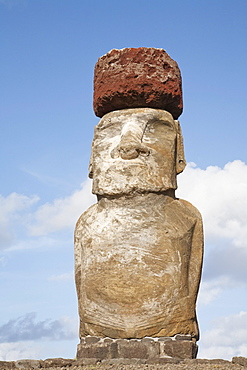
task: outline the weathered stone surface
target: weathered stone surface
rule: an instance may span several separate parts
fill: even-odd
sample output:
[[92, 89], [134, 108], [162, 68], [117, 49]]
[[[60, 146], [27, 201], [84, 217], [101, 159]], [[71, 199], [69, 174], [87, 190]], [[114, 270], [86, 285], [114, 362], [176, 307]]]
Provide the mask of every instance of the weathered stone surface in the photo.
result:
[[184, 335], [178, 334], [176, 335], [175, 336], [175, 340], [191, 340], [192, 339], [190, 335]]
[[[86, 358], [75, 360], [69, 360], [66, 366], [53, 366], [51, 361], [51, 367], [45, 367], [48, 370], [63, 370], [67, 369], [76, 370], [81, 370], [82, 368], [86, 370], [92, 370], [92, 364], [94, 369], [115, 369], [117, 370], [122, 369], [134, 370], [139, 369], [148, 370], [146, 369], [155, 370], [165, 370], [163, 369], [172, 370], [176, 369], [191, 370], [216, 370], [214, 369], [228, 370], [232, 369], [237, 370], [241, 370], [247, 368], [247, 366], [220, 359], [213, 359], [209, 360], [205, 359], [182, 359], [166, 357], [167, 358], [161, 358], [142, 359], [134, 358], [122, 358], [106, 359], [100, 360], [96, 358]], [[19, 370], [20, 368], [15, 365], [21, 360], [14, 362], [0, 361], [0, 370]], [[45, 368], [42, 366], [45, 361], [39, 360], [41, 369]], [[234, 357], [237, 361], [246, 358], [242, 357]], [[54, 363], [58, 364], [57, 359], [49, 359], [54, 361]], [[26, 370], [31, 370], [31, 367], [27, 367]], [[33, 362], [37, 360], [29, 360]]]
[[71, 366], [72, 365], [74, 361], [73, 359], [55, 358], [49, 358], [43, 361], [40, 361], [41, 365], [42, 368], [59, 367]]
[[[100, 369], [104, 370], [108, 369], [115, 370], [134, 370], [139, 369], [148, 370], [182, 370], [180, 369], [187, 370], [242, 370], [247, 367], [236, 364], [234, 364], [228, 361], [218, 359], [216, 360], [205, 360], [195, 359], [191, 360], [187, 359], [183, 360], [175, 358], [168, 358], [146, 359], [137, 359], [133, 358], [129, 359], [117, 358], [119, 359], [106, 359], [99, 361], [98, 359], [88, 358], [84, 358], [86, 359], [73, 360], [70, 365], [65, 366], [61, 367], [50, 367], [45, 369], [50, 370], [63, 370], [68, 369], [75, 370], [79, 370], [86, 369], [84, 370]], [[8, 370], [9, 362], [5, 362], [5, 367], [0, 369], [3, 370]], [[18, 370], [20, 369], [15, 367], [14, 370]], [[27, 370], [31, 370], [31, 368], [27, 368]]]
[[[78, 359], [83, 358], [96, 358], [99, 360], [110, 358], [115, 358], [114, 353], [115, 348], [113, 346], [101, 343], [102, 344], [94, 345], [86, 345], [82, 344], [82, 345], [79, 344], [77, 348], [77, 357]], [[113, 348], [113, 352], [112, 354], [112, 350]]]
[[196, 357], [197, 349], [197, 345], [192, 341], [175, 340], [174, 338], [170, 338], [170, 341], [159, 341], [157, 337], [156, 340], [150, 338], [134, 339], [114, 339], [110, 342], [106, 342], [103, 338], [99, 338], [99, 341], [87, 345], [83, 339], [79, 345], [78, 344], [77, 357], [79, 359], [91, 358], [100, 361], [106, 359], [114, 359], [118, 360], [125, 359], [136, 359], [147, 360], [154, 359], [156, 360], [173, 358], [180, 359], [191, 359]]
[[170, 113], [165, 111], [148, 108], [141, 109], [129, 109], [120, 111], [112, 112], [104, 116], [95, 128], [90, 167], [90, 175], [93, 179], [93, 193], [99, 195], [112, 195], [154, 192], [159, 192], [177, 188], [176, 174], [182, 172], [185, 167], [186, 163], [184, 156], [183, 142], [181, 129], [178, 121], [175, 121]]
[[189, 334], [193, 337], [198, 338], [198, 331], [195, 312], [195, 304], [200, 276], [202, 257], [202, 228], [200, 214], [190, 203], [162, 194], [149, 193], [132, 197], [107, 199], [103, 198], [82, 215], [77, 224], [75, 235], [76, 261], [76, 280], [79, 299], [79, 311], [81, 319], [80, 336], [90, 335], [107, 336], [114, 338], [141, 338], [145, 336], [172, 336], [178, 333]]
[[101, 117], [107, 113], [116, 110], [130, 108], [147, 107], [161, 109], [165, 110], [171, 113], [176, 120], [181, 115], [183, 106], [182, 97], [182, 88], [180, 71], [177, 64], [163, 49], [149, 48], [127, 48], [119, 50], [113, 49], [99, 59], [95, 67], [94, 78], [94, 111], [97, 116]]
[[145, 359], [150, 358], [159, 357], [159, 343], [152, 341], [153, 342], [137, 341], [135, 343], [126, 340], [124, 344], [120, 345], [118, 345], [118, 349], [119, 357], [126, 358], [136, 358]]
[[227, 360], [221, 359], [196, 359], [192, 361], [191, 359], [186, 359], [182, 362], [193, 365], [194, 363], [200, 365], [198, 364], [202, 364], [206, 365], [208, 364], [221, 365], [231, 365], [231, 362]]
[[19, 360], [15, 362], [17, 368], [20, 369], [40, 369], [41, 367], [40, 361], [38, 360], [26, 359], [22, 359], [24, 360]]
[[113, 339], [109, 338], [105, 338], [104, 341], [104, 343], [110, 344], [108, 343], [113, 343]]
[[164, 342], [164, 353], [169, 356], [172, 357], [183, 359], [188, 358], [188, 359], [192, 359], [196, 358], [198, 347], [194, 342], [186, 340], [187, 341], [177, 340], [179, 341], [174, 340], [176, 341], [168, 341]]
[[100, 339], [99, 337], [89, 336], [90, 337], [85, 337], [85, 342], [86, 344], [90, 344], [97, 343]]
[[162, 342], [166, 341], [170, 341], [173, 339], [170, 337], [162, 337], [158, 338], [158, 341]]
[[[77, 360], [76, 360], [73, 365], [76, 366], [78, 366], [78, 370], [81, 370], [81, 366], [94, 365], [102, 363], [100, 362], [102, 361], [97, 358], [81, 358]], [[74, 370], [74, 368], [72, 369]], [[91, 367], [90, 368], [91, 370]]]
[[245, 357], [239, 356], [237, 357], [238, 356], [232, 358], [232, 362], [233, 364], [237, 364], [243, 366], [245, 366], [247, 369], [247, 358]]
[[[161, 358], [148, 359], [146, 362], [146, 363], [151, 365], [152, 364], [164, 364], [162, 365], [169, 364], [174, 364], [172, 365], [178, 364], [182, 362], [183, 361], [179, 358], [159, 357]], [[165, 368], [161, 367], [163, 368], [158, 368], [163, 370]], [[153, 367], [152, 368], [153, 370]], [[173, 370], [173, 367], [172, 368]]]
[[[139, 364], [138, 369], [141, 364], [146, 364], [147, 360], [146, 359], [132, 358], [117, 358], [115, 359], [110, 359], [102, 360], [101, 362], [103, 366], [109, 365], [112, 366], [116, 366], [115, 369], [123, 369], [123, 366], [128, 366], [128, 370], [130, 365], [133, 369], [137, 369], [134, 367]], [[120, 368], [118, 367], [121, 366]]]
[[13, 361], [0, 361], [0, 370], [13, 370], [17, 368], [15, 362]]

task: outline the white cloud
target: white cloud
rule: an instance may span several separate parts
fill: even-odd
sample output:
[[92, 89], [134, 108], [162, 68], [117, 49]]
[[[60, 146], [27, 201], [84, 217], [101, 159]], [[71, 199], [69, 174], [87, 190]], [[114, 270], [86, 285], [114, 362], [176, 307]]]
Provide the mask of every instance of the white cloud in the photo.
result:
[[231, 315], [224, 317], [219, 318], [212, 323], [213, 328], [203, 333], [202, 339], [199, 344], [200, 351], [198, 356], [201, 358], [219, 358], [230, 359], [234, 356], [246, 356], [247, 344], [247, 312], [242, 311], [237, 314]]
[[0, 249], [5, 249], [11, 246], [15, 238], [15, 231], [18, 223], [22, 223], [24, 220], [24, 214], [26, 217], [28, 211], [32, 205], [38, 202], [39, 198], [36, 196], [32, 196], [30, 197], [15, 193], [13, 193], [8, 196], [4, 197], [0, 194]]
[[33, 359], [37, 360], [42, 359], [63, 357], [64, 358], [74, 358], [76, 353], [77, 344], [79, 343], [77, 337], [76, 339], [60, 341], [53, 340], [51, 341], [42, 340], [36, 341], [22, 341], [16, 342], [0, 343], [0, 361], [17, 361], [23, 359]]
[[73, 194], [67, 197], [63, 198], [56, 199], [51, 203], [47, 203], [41, 206], [33, 215], [34, 219], [30, 227], [30, 231], [31, 235], [37, 236], [44, 235], [66, 229], [75, 227], [75, 224], [80, 215], [91, 205], [96, 202], [95, 196], [91, 194], [91, 180], [87, 180], [82, 184], [82, 188], [80, 190], [76, 190]]
[[208, 305], [209, 304], [217, 298], [218, 298], [223, 290], [232, 286], [232, 284], [231, 280], [227, 277], [223, 276], [212, 280], [206, 281], [202, 281], [199, 292], [198, 299], [198, 306]]
[[40, 353], [41, 349], [40, 346], [35, 343], [31, 341], [26, 341], [24, 342], [4, 343], [0, 343], [0, 361], [16, 361], [22, 359], [39, 359], [40, 357]]
[[43, 339], [45, 338], [51, 340], [68, 340], [77, 337], [78, 327], [77, 320], [67, 317], [63, 317], [57, 320], [46, 319], [42, 321], [36, 321], [36, 313], [32, 312], [22, 316], [15, 319], [9, 320], [7, 323], [0, 326], [0, 343], [14, 342]]
[[218, 242], [214, 248], [209, 251], [206, 255], [205, 262], [205, 271], [204, 276], [206, 279], [211, 278], [215, 278], [219, 276], [224, 276], [232, 279], [239, 284], [243, 286], [247, 287], [247, 271], [246, 267], [247, 263], [247, 247], [246, 249], [235, 246], [231, 241], [223, 240], [219, 238]]
[[48, 246], [51, 247], [60, 243], [56, 238], [51, 237], [51, 233], [73, 230], [78, 217], [92, 204], [96, 202], [96, 197], [91, 192], [91, 180], [87, 180], [82, 185], [81, 189], [75, 191], [67, 197], [55, 199], [52, 203], [47, 203], [42, 205], [31, 212], [30, 209], [33, 205], [36, 205], [39, 200], [38, 196], [33, 196], [29, 197], [21, 194], [13, 193], [6, 197], [0, 196], [0, 250], [14, 250], [31, 249]]
[[57, 320], [46, 319], [42, 321], [36, 321], [36, 313], [29, 313], [13, 320], [9, 320], [7, 323], [0, 326], [0, 361], [14, 361], [22, 359], [42, 359], [56, 357], [73, 358], [76, 351], [76, 345], [78, 342], [78, 318], [62, 317]]
[[36, 196], [28, 197], [27, 196], [18, 194], [14, 192], [5, 198], [4, 197], [0, 195], [0, 210], [1, 208], [0, 219], [1, 221], [5, 219], [6, 216], [13, 215], [13, 216], [17, 214], [17, 212], [18, 212], [28, 207], [39, 200], [40, 199]]

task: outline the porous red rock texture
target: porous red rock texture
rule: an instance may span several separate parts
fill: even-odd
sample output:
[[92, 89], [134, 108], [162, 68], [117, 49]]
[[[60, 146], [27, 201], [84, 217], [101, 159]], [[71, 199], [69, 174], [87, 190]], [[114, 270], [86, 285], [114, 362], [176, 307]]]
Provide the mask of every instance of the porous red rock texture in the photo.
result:
[[177, 63], [162, 49], [140, 47], [138, 48], [113, 49], [99, 59], [95, 66], [94, 75], [94, 98], [93, 105], [96, 116], [101, 117], [111, 111], [130, 108], [142, 108], [147, 107], [166, 110], [172, 114], [175, 120], [181, 115], [183, 107], [181, 74]]

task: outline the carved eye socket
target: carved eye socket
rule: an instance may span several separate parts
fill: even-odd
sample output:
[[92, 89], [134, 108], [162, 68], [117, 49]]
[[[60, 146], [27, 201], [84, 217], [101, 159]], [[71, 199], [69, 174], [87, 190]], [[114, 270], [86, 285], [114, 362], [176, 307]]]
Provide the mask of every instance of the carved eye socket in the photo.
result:
[[167, 120], [161, 120], [159, 121], [158, 122], [158, 123], [163, 125], [172, 130], [174, 130], [174, 125], [172, 124], [173, 123]]
[[162, 145], [169, 140], [174, 140], [175, 134], [176, 136], [176, 132], [175, 128], [172, 123], [167, 120], [156, 120], [148, 123], [145, 130], [142, 141], [147, 144], [152, 144], [161, 146]]
[[164, 132], [166, 130], [173, 131], [175, 130], [174, 126], [171, 121], [165, 120], [155, 120], [150, 122], [149, 122], [146, 127], [145, 132], [157, 132], [162, 131]]
[[101, 120], [95, 128], [96, 128], [96, 131], [100, 132], [107, 129], [111, 129], [115, 132], [116, 131], [121, 131], [121, 125], [119, 125], [119, 122], [113, 119], [109, 118], [108, 119], [102, 120]]

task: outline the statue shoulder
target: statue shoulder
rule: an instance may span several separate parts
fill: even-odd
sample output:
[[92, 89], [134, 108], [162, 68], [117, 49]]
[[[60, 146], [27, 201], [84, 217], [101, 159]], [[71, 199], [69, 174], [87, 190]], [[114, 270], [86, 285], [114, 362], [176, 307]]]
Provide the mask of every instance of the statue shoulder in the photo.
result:
[[92, 221], [92, 220], [95, 216], [97, 214], [98, 204], [96, 203], [91, 206], [83, 213], [81, 215], [77, 221], [75, 229], [75, 232], [80, 230], [80, 229], [85, 227], [86, 225], [90, 225]]
[[202, 220], [202, 217], [200, 211], [194, 206], [189, 202], [183, 199], [177, 198], [176, 200], [177, 204], [178, 204], [189, 214], [193, 217], [197, 218], [198, 219]]

